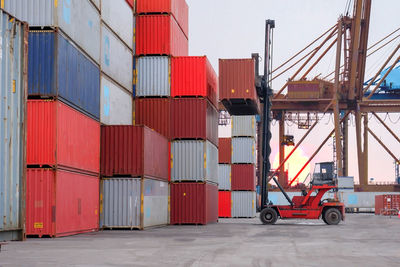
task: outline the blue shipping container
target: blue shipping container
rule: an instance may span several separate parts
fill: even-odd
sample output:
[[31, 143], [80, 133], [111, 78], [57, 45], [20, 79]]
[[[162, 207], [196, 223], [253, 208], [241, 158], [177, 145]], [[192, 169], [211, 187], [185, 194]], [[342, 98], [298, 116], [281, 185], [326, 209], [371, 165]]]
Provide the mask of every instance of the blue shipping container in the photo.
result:
[[91, 61], [76, 47], [73, 44], [57, 31], [30, 31], [29, 36], [29, 56], [28, 79], [28, 90], [29, 96], [41, 96], [58, 97], [65, 102], [97, 119], [100, 119], [100, 71], [98, 66]]

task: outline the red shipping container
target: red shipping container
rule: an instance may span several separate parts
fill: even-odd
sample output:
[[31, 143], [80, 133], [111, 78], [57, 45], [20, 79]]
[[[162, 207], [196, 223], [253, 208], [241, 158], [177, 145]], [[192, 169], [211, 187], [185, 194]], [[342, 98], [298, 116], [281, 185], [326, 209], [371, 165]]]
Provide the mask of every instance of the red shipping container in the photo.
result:
[[144, 15], [136, 17], [136, 35], [135, 39], [136, 49], [136, 55], [160, 55], [183, 56], [188, 56], [188, 40], [174, 18], [170, 15]]
[[145, 125], [161, 134], [169, 139], [170, 141], [171, 137], [170, 127], [171, 129], [170, 111], [171, 99], [167, 98], [137, 98], [135, 101], [135, 124], [140, 125]]
[[229, 191], [219, 191], [219, 200], [218, 198], [219, 211], [218, 213], [219, 217], [228, 218], [232, 217], [231, 216], [231, 192]]
[[187, 38], [188, 36], [188, 17], [189, 9], [187, 4], [185, 0], [137, 0], [136, 10], [137, 14], [149, 14], [164, 13], [173, 15], [179, 25]]
[[231, 167], [231, 190], [236, 191], [255, 191], [256, 187], [255, 165], [253, 164], [232, 164]]
[[171, 96], [174, 97], [190, 96], [195, 97], [207, 97], [216, 108], [218, 104], [218, 79], [216, 74], [206, 56], [202, 57], [178, 57], [172, 58], [171, 77]]
[[252, 59], [219, 59], [219, 92], [220, 100], [231, 115], [254, 115], [259, 113], [259, 107], [260, 105], [255, 86], [255, 61]]
[[170, 187], [171, 202], [170, 219], [171, 224], [205, 224], [219, 221], [218, 220], [218, 189], [217, 185], [205, 183], [172, 183]]
[[128, 175], [134, 177], [146, 177], [155, 179], [168, 180], [168, 142], [167, 138], [145, 126], [131, 126], [122, 125], [118, 126], [101, 126], [101, 172], [102, 176], [108, 177], [124, 175]]
[[222, 164], [229, 164], [231, 163], [232, 149], [231, 138], [219, 138], [219, 145], [218, 149], [219, 155], [219, 163]]
[[82, 174], [58, 169], [58, 170], [40, 168], [34, 169], [27, 168], [27, 175], [26, 210], [26, 234], [29, 236], [46, 236], [57, 237], [71, 235], [86, 232], [96, 231], [99, 227], [99, 177]]
[[94, 173], [98, 174], [100, 166], [100, 123], [59, 101], [37, 100], [28, 100], [27, 113], [28, 117], [27, 124], [27, 164], [30, 165], [60, 167]]
[[218, 113], [214, 106], [205, 98], [182, 98], [178, 99], [173, 99], [171, 103], [171, 135], [172, 139], [199, 139], [208, 140], [217, 146], [218, 146]]
[[394, 216], [398, 215], [398, 211], [400, 210], [400, 195], [390, 194], [386, 194], [388, 195], [379, 195], [375, 196], [375, 215], [383, 215], [390, 216], [388, 215]]

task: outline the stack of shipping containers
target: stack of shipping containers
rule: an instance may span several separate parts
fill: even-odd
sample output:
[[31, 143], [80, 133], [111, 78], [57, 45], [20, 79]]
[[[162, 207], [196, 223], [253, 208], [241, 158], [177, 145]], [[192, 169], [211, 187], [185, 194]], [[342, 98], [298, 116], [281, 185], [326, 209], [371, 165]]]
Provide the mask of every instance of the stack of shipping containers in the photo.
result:
[[218, 199], [219, 211], [218, 213], [219, 217], [227, 218], [231, 217], [231, 210], [232, 206], [231, 197], [231, 180], [232, 182], [231, 161], [232, 149], [231, 138], [219, 138], [219, 151], [218, 163], [219, 161], [218, 170], [218, 183], [219, 195]]

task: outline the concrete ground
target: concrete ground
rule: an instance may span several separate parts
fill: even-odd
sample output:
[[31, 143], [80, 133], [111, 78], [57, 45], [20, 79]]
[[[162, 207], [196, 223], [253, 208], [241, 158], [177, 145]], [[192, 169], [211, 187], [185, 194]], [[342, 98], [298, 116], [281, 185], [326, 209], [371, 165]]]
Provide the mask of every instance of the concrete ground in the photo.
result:
[[171, 226], [140, 231], [105, 231], [55, 239], [30, 239], [25, 242], [9, 242], [0, 253], [0, 266], [162, 266], [342, 266], [400, 266], [400, 219], [396, 217], [381, 217], [368, 214], [347, 214], [346, 221], [338, 226], [328, 226], [320, 221], [303, 221], [299, 220], [279, 221], [277, 225], [266, 226], [261, 224], [258, 218], [250, 219], [221, 219], [220, 223], [203, 226]]

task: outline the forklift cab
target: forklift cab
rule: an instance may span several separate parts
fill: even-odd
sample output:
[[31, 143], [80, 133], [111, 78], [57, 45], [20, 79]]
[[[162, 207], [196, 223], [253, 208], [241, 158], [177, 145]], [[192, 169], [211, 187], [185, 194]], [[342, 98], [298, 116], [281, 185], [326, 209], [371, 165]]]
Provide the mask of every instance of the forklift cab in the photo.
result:
[[319, 163], [316, 163], [315, 166], [311, 184], [314, 185], [328, 185], [335, 186], [337, 182], [336, 183], [336, 178], [334, 174], [334, 162], [323, 162]]

